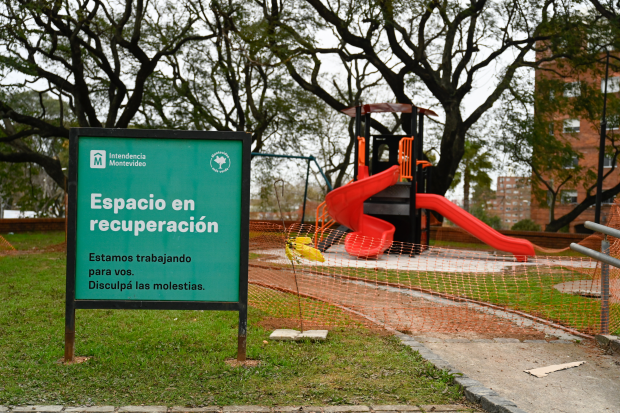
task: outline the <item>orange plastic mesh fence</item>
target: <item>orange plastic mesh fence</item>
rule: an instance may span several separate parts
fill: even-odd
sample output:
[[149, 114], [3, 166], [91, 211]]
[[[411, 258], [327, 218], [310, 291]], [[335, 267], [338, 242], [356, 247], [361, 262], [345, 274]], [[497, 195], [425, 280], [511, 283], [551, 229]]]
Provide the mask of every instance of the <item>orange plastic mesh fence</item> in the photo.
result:
[[0, 235], [0, 251], [14, 251], [15, 249], [5, 238]]
[[[601, 324], [600, 267], [597, 261], [574, 255], [538, 255], [525, 262], [517, 262], [512, 255], [499, 252], [430, 247], [417, 256], [411, 256], [412, 244], [396, 242], [378, 259], [353, 257], [346, 252], [344, 242], [346, 237], [358, 237], [348, 241], [367, 242], [372, 240], [326, 228], [316, 244], [320, 247], [333, 243], [323, 254], [324, 262], [310, 261], [299, 254], [296, 266], [304, 326], [340, 326], [377, 321], [397, 330], [418, 333], [430, 332], [466, 338], [510, 337], [540, 339], [553, 330], [578, 334], [599, 334]], [[310, 225], [295, 225], [287, 229], [273, 224], [253, 223], [250, 233], [249, 303], [276, 318], [295, 320], [299, 318], [294, 274], [285, 250], [286, 239], [310, 247], [315, 247], [315, 227]], [[620, 333], [620, 269], [610, 268], [610, 326], [611, 333]], [[619, 207], [614, 205], [609, 224], [620, 228]], [[620, 256], [620, 239], [611, 239], [611, 255]], [[593, 244], [587, 238], [585, 244]]]

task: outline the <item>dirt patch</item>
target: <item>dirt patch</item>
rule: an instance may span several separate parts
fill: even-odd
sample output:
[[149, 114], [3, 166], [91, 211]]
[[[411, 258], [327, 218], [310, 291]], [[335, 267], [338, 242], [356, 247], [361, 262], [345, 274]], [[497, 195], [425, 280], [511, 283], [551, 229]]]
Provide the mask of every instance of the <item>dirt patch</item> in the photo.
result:
[[234, 368], [239, 367], [246, 367], [244, 368], [252, 367], [256, 367], [262, 363], [258, 360], [252, 360], [248, 359], [242, 362], [235, 359], [228, 359], [224, 361], [227, 365]]
[[45, 249], [39, 250], [42, 252], [66, 252], [66, 246], [67, 248], [66, 242], [65, 242], [53, 245], [43, 248]]
[[65, 361], [64, 357], [58, 360], [56, 364], [71, 365], [76, 364], [80, 364], [85, 362], [92, 358], [93, 357], [75, 356], [72, 362], [65, 362]]
[[[301, 305], [304, 321], [324, 328], [339, 326], [341, 321], [325, 307], [330, 303], [356, 311], [396, 330], [440, 338], [448, 338], [489, 339], [499, 337], [523, 340], [536, 339], [545, 339], [545, 333], [523, 324], [525, 319], [515, 316], [510, 320], [493, 314], [495, 310], [481, 311], [464, 303], [453, 302], [432, 296], [425, 298], [410, 290], [404, 289], [384, 288], [367, 283], [353, 282], [338, 278], [300, 271], [297, 275], [299, 290], [302, 295], [320, 300], [313, 306], [309, 303]], [[274, 270], [265, 265], [251, 267], [249, 273], [250, 282], [256, 282], [263, 286], [288, 291], [297, 291], [293, 271], [282, 269]], [[299, 322], [295, 320], [297, 312], [290, 309], [284, 320], [275, 322], [265, 321], [267, 326], [277, 328], [299, 328]], [[252, 305], [267, 307], [288, 306], [288, 303], [254, 303]]]
[[66, 242], [56, 244], [44, 247], [45, 248], [39, 248], [33, 247], [32, 249], [24, 250], [20, 250], [0, 251], [0, 256], [26, 255], [35, 254], [54, 252], [66, 252]]

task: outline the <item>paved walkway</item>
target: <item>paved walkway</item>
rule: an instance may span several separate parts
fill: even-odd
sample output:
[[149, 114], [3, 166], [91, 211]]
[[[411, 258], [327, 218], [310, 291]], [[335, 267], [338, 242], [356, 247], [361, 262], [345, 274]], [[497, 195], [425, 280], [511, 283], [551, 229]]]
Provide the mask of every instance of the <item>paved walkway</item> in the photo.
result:
[[[456, 342], [449, 340], [425, 340], [424, 345], [457, 369], [508, 399], [529, 413], [620, 413], [620, 357], [608, 355], [591, 344], [582, 345], [568, 344], [552, 345], [547, 343], [527, 342], [520, 343]], [[584, 360], [586, 363], [576, 368], [550, 373], [547, 377], [539, 378], [527, 374], [523, 370]]]

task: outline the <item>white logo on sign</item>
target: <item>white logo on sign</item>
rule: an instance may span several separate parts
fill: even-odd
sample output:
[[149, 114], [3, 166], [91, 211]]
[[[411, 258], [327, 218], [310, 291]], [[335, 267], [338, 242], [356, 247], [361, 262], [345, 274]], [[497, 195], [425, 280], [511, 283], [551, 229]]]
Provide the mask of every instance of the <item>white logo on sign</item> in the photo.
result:
[[222, 173], [227, 172], [230, 167], [230, 158], [227, 152], [219, 151], [214, 153], [211, 157], [210, 164], [212, 168], [215, 172]]
[[93, 168], [99, 168], [101, 169], [106, 167], [106, 151], [104, 150], [91, 150], [90, 155], [90, 167]]

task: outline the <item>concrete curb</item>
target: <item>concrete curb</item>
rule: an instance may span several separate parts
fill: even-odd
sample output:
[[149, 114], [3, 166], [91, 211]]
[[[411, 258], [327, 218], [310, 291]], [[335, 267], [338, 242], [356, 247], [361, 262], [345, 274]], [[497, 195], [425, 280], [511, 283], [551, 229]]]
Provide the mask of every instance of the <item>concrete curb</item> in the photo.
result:
[[211, 406], [190, 408], [179, 406], [172, 407], [164, 406], [83, 406], [73, 407], [58, 405], [29, 405], [27, 406], [0, 406], [0, 412], [7, 413], [64, 413], [68, 412], [75, 413], [296, 413], [401, 413], [418, 412], [422, 413], [439, 412], [453, 413], [471, 411], [468, 407], [457, 405], [424, 405], [420, 406], [404, 405], [353, 405], [331, 406], [282, 406], [270, 407], [253, 405], [237, 406]]
[[471, 402], [478, 404], [487, 412], [492, 413], [527, 413], [519, 408], [511, 401], [500, 397], [498, 393], [492, 390], [487, 388], [479, 382], [467, 376], [463, 373], [456, 369], [421, 343], [412, 337], [405, 334], [400, 333], [395, 335], [400, 339], [402, 344], [409, 347], [413, 350], [418, 352], [425, 360], [434, 365], [438, 369], [447, 371], [456, 376], [454, 380], [457, 384], [463, 388], [466, 399]]
[[620, 337], [612, 335], [595, 335], [595, 339], [598, 346], [613, 353], [620, 354]]

